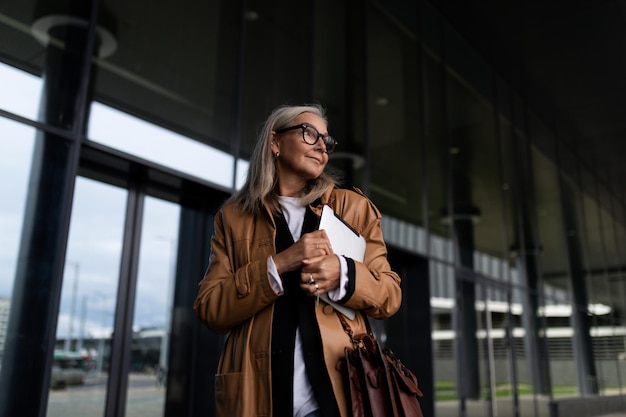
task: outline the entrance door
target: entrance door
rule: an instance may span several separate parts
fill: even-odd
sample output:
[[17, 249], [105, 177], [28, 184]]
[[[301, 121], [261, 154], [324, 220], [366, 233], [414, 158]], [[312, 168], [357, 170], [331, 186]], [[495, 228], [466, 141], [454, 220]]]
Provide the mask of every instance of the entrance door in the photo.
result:
[[47, 416], [87, 415], [91, 416], [164, 415], [168, 362], [169, 340], [177, 248], [180, 209], [178, 205], [145, 195], [141, 183], [124, 189], [79, 177], [76, 186], [57, 329], [57, 338]]
[[405, 364], [416, 375], [420, 389], [425, 395], [419, 400], [424, 416], [434, 416], [434, 389], [432, 327], [431, 305], [430, 301], [431, 295], [429, 271], [429, 263], [426, 258], [397, 249], [389, 247], [388, 259], [393, 270], [398, 273], [402, 280], [402, 288], [403, 298], [400, 310], [393, 316], [383, 322], [384, 332], [381, 338], [384, 344], [391, 348]]

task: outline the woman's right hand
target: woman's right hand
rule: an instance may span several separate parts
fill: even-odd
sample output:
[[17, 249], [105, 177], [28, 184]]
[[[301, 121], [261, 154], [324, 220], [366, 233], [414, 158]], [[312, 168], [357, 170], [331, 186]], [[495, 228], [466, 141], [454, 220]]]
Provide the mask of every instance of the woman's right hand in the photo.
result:
[[274, 263], [279, 274], [295, 270], [301, 268], [304, 260], [316, 257], [333, 254], [333, 250], [325, 230], [317, 230], [312, 232], [302, 235], [299, 240], [292, 245], [287, 249], [273, 256]]

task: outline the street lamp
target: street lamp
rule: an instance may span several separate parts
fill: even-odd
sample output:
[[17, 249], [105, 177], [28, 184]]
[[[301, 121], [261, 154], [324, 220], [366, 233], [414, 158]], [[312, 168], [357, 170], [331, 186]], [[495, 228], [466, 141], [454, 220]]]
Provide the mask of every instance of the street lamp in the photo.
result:
[[74, 278], [72, 294], [71, 303], [71, 307], [69, 321], [69, 327], [68, 334], [65, 340], [64, 345], [64, 350], [69, 351], [71, 347], [71, 340], [73, 336], [73, 324], [76, 306], [76, 301], [78, 285], [79, 275], [79, 263], [75, 262], [68, 262], [67, 265], [74, 265]]
[[169, 338], [171, 323], [172, 298], [173, 298], [172, 290], [174, 282], [175, 276], [176, 259], [177, 239], [169, 237], [157, 236], [157, 240], [169, 241], [170, 245], [169, 264], [169, 269], [166, 298], [166, 306], [164, 332], [161, 341], [159, 360], [160, 365], [166, 369], [168, 368], [168, 360]]
[[96, 291], [94, 296], [100, 297], [101, 301], [101, 312], [102, 332], [99, 336], [98, 344], [97, 363], [97, 373], [99, 377], [102, 372], [103, 368], [104, 356], [104, 345], [105, 335], [104, 331], [106, 327], [106, 319], [105, 302], [107, 297], [103, 293]]

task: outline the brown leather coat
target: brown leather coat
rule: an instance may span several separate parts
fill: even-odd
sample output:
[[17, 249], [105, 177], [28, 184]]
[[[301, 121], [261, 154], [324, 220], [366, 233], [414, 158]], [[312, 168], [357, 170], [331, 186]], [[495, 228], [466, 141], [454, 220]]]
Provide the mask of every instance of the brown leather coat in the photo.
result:
[[[275, 253], [276, 228], [270, 210], [258, 215], [244, 214], [237, 206], [224, 206], [216, 215], [210, 262], [206, 275], [199, 285], [199, 292], [193, 309], [209, 329], [222, 335], [230, 332], [223, 348], [216, 377], [216, 415], [222, 417], [272, 416], [271, 373], [271, 332], [274, 301], [279, 297], [271, 288], [268, 279], [267, 258]], [[390, 267], [380, 225], [380, 214], [376, 207], [359, 192], [331, 188], [321, 199], [322, 204], [327, 204], [367, 240], [364, 262], [355, 261], [355, 292], [344, 305], [376, 319], [383, 319], [392, 315], [399, 309], [401, 302], [400, 278]], [[342, 417], [350, 416], [344, 392], [340, 363], [345, 347], [351, 345], [332, 307], [320, 301], [316, 314], [322, 337], [325, 360]], [[355, 333], [366, 332], [362, 315], [357, 314], [355, 321], [348, 321]], [[320, 216], [322, 206], [311, 207]]]

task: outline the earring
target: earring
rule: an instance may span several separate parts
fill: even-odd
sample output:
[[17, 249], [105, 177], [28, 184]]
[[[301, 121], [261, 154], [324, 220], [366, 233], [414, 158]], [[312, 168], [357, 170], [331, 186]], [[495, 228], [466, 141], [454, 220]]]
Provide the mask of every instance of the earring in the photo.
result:
[[278, 151], [274, 154], [275, 159], [279, 159], [278, 158], [280, 154]]

